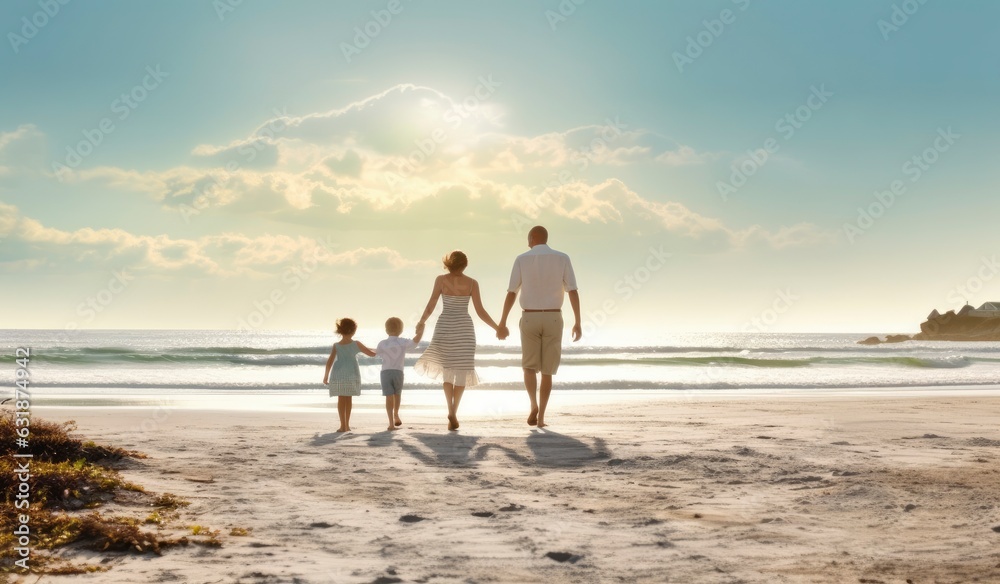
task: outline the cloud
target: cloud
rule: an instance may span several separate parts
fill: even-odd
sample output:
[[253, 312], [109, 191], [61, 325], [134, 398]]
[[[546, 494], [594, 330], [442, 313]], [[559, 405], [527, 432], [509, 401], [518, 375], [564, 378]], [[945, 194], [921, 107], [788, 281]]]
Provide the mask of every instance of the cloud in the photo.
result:
[[25, 124], [10, 132], [0, 132], [0, 181], [26, 172], [36, 172], [44, 167], [46, 153], [46, 142], [44, 134], [31, 124]]
[[[538, 198], [509, 205], [514, 209], [527, 209], [525, 220], [542, 220], [552, 216], [570, 219], [594, 226], [615, 226], [632, 235], [668, 235], [680, 240], [702, 243], [705, 251], [741, 248], [761, 242], [774, 249], [838, 242], [839, 232], [824, 230], [814, 225], [804, 223], [771, 231], [758, 225], [738, 229], [727, 226], [721, 220], [702, 215], [677, 202], [662, 202], [645, 199], [615, 178], [596, 185], [577, 183], [546, 189]], [[507, 193], [507, 196], [523, 196], [530, 193]]]
[[661, 232], [715, 250], [763, 244], [776, 249], [826, 243], [828, 235], [813, 225], [803, 224], [769, 230], [760, 226], [738, 227], [725, 225], [720, 219], [702, 216], [681, 202], [661, 201], [663, 192], [644, 197], [615, 176], [620, 169], [644, 164], [648, 170], [704, 164], [720, 157], [719, 153], [701, 152], [646, 130], [634, 128], [619, 118], [529, 137], [504, 132], [499, 108], [486, 88], [500, 85], [483, 77], [465, 98], [455, 99], [431, 88], [404, 83], [338, 109], [301, 116], [278, 112], [241, 138], [222, 145], [202, 144], [193, 149], [191, 165], [145, 172], [109, 167], [74, 171], [68, 180], [91, 181], [146, 194], [189, 219], [202, 213], [226, 212], [310, 225], [332, 225], [339, 229], [364, 230], [392, 224], [441, 228], [450, 225], [470, 230], [495, 229], [498, 217], [547, 216], [578, 225], [600, 226], [613, 234], [653, 234]]
[[11, 205], [0, 202], [0, 238], [7, 238], [13, 233], [18, 223], [17, 208]]
[[99, 229], [85, 228], [69, 231], [47, 227], [35, 219], [20, 216], [18, 209], [11, 205], [0, 203], [0, 235], [5, 241], [5, 247], [16, 246], [17, 259], [2, 264], [8, 268], [32, 269], [45, 265], [63, 266], [70, 262], [121, 267], [127, 265], [133, 269], [161, 273], [184, 271], [222, 276], [245, 275], [258, 276], [272, 274], [294, 265], [313, 265], [327, 267], [356, 267], [368, 269], [393, 269], [434, 266], [436, 262], [411, 260], [386, 247], [339, 249], [337, 244], [328, 238], [324, 241], [302, 236], [272, 235], [247, 236], [242, 234], [226, 233], [187, 239], [158, 235], [137, 235], [121, 229]]
[[683, 166], [703, 164], [713, 161], [721, 157], [721, 153], [700, 153], [688, 146], [681, 145], [675, 150], [668, 150], [661, 153], [655, 157], [655, 161], [669, 166]]

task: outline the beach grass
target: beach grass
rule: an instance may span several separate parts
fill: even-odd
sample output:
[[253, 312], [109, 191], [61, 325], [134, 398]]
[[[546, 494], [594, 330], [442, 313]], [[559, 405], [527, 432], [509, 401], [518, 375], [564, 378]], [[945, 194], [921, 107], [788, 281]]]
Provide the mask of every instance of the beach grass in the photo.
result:
[[[82, 440], [72, 435], [75, 425], [72, 421], [58, 424], [31, 417], [29, 447], [16, 449], [16, 417], [9, 411], [0, 416], [0, 489], [4, 491], [5, 504], [0, 517], [0, 555], [4, 560], [5, 570], [24, 571], [12, 563], [19, 558], [15, 548], [20, 547], [14, 533], [26, 515], [31, 533], [29, 568], [32, 573], [75, 574], [106, 570], [106, 567], [70, 562], [59, 557], [59, 551], [68, 546], [77, 546], [100, 552], [160, 553], [164, 548], [189, 544], [189, 537], [167, 535], [169, 524], [177, 518], [177, 510], [188, 503], [170, 494], [154, 495], [122, 477], [117, 468], [128, 461], [146, 458], [142, 453]], [[97, 511], [107, 504], [122, 501], [144, 509], [153, 508], [145, 520], [124, 515], [106, 514]], [[30, 471], [26, 473], [29, 490], [29, 507], [18, 509], [15, 504], [21, 481], [17, 465], [29, 460]], [[206, 530], [210, 535], [203, 544], [220, 545], [213, 532]], [[13, 458], [14, 453], [31, 454], [32, 458]], [[145, 524], [156, 525], [155, 532], [141, 528]]]

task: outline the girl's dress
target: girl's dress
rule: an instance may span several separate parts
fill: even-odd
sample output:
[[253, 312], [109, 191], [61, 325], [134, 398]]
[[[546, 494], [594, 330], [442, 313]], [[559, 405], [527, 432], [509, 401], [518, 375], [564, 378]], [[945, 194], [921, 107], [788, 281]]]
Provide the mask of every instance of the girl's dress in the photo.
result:
[[480, 382], [475, 370], [475, 358], [476, 340], [473, 322], [468, 309], [471, 296], [455, 296], [442, 294], [443, 310], [436, 323], [431, 342], [413, 367], [416, 372], [428, 377], [457, 386], [473, 387]]
[[357, 358], [360, 349], [356, 341], [346, 344], [336, 343], [336, 356], [331, 372], [328, 385], [330, 396], [361, 396], [361, 386], [360, 369]]

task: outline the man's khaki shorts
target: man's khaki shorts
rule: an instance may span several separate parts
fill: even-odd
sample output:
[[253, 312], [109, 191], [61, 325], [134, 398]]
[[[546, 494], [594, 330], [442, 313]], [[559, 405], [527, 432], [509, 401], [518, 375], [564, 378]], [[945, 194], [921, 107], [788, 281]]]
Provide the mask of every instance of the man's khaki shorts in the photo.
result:
[[522, 347], [522, 368], [538, 371], [546, 375], [555, 375], [558, 369], [561, 357], [561, 344], [563, 328], [563, 320], [561, 312], [524, 312], [519, 323]]

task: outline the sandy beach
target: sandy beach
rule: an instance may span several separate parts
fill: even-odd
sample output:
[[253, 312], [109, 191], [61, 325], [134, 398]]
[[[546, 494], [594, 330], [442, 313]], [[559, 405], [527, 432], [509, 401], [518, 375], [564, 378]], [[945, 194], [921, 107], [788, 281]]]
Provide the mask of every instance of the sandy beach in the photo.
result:
[[[335, 434], [337, 409], [321, 397], [281, 410], [251, 395], [231, 400], [241, 410], [205, 408], [194, 403], [122, 407], [38, 406], [34, 415], [56, 421], [75, 420], [81, 436], [143, 451], [149, 458], [128, 464], [123, 476], [156, 493], [168, 492], [191, 501], [177, 524], [221, 529], [222, 548], [172, 548], [160, 556], [78, 554], [75, 558], [112, 566], [107, 572], [83, 576], [43, 576], [42, 581], [255, 583], [528, 582], [810, 582], [923, 583], [1000, 582], [1000, 390], [970, 390], [963, 392], [773, 394], [646, 392], [556, 392], [545, 430], [531, 429], [522, 420], [527, 398], [517, 391], [468, 392], [459, 432], [447, 432], [438, 392], [410, 392], [403, 406], [404, 429], [386, 433], [379, 396], [357, 398], [350, 434]], [[109, 510], [140, 516], [144, 510], [112, 505]], [[251, 529], [247, 537], [228, 536], [231, 528]]]

